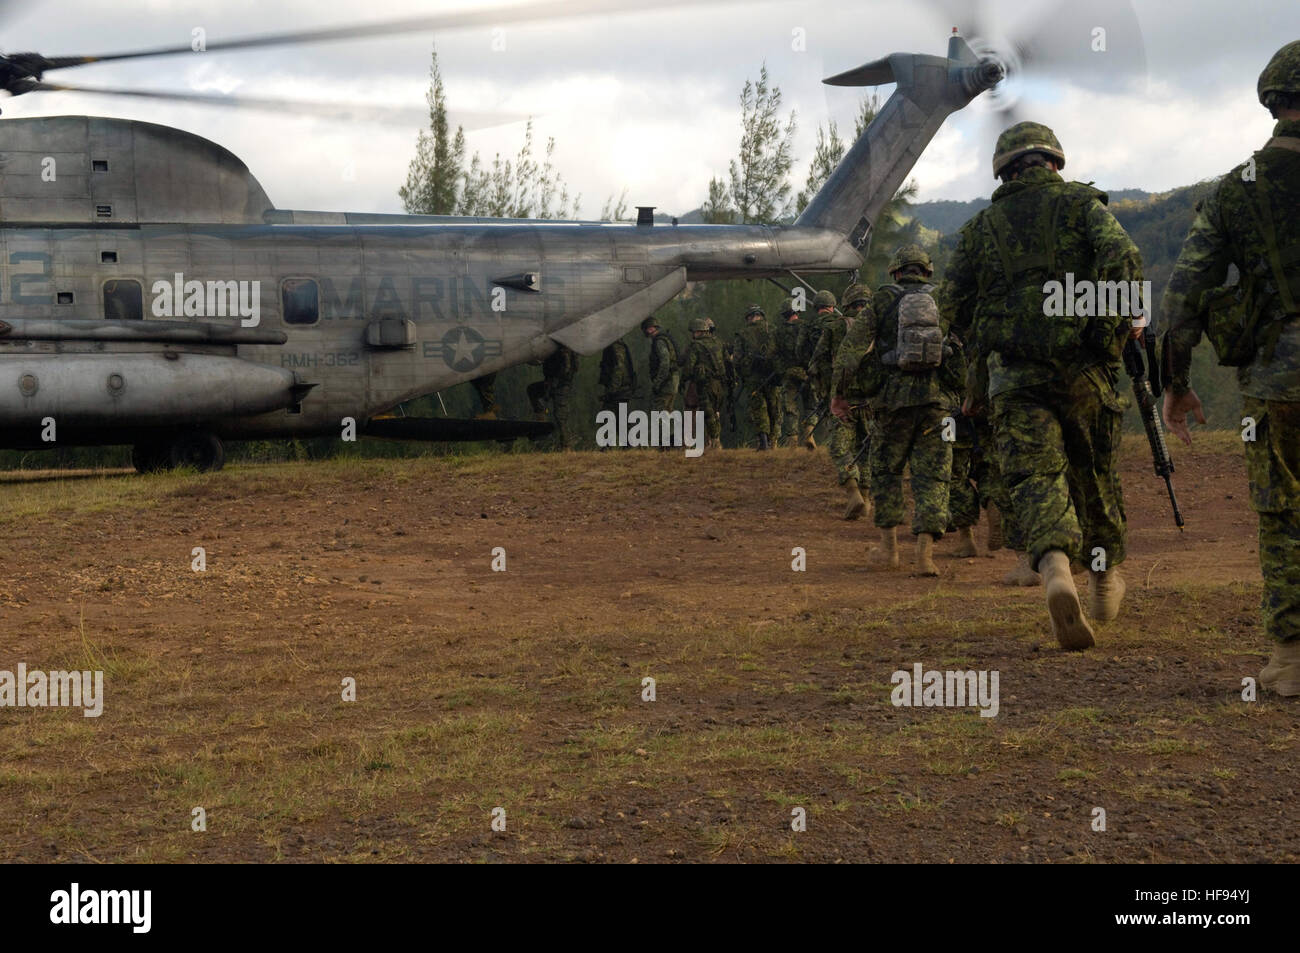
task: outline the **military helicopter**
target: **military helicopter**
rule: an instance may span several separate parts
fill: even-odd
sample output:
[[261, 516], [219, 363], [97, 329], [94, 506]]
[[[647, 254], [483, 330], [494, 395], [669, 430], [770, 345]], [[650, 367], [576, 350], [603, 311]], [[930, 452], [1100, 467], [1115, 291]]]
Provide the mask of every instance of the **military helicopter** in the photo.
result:
[[[364, 214], [278, 209], [243, 162], [218, 144], [176, 129], [144, 122], [86, 116], [3, 119], [0, 158], [0, 252], [10, 278], [0, 297], [0, 445], [13, 448], [129, 444], [141, 472], [182, 465], [210, 471], [223, 465], [224, 441], [359, 434], [405, 439], [502, 439], [533, 432], [531, 422], [400, 418], [386, 414], [401, 403], [513, 365], [540, 360], [560, 345], [591, 355], [622, 336], [693, 281], [850, 273], [859, 269], [877, 217], [947, 117], [1005, 79], [1007, 64], [995, 54], [977, 55], [955, 28], [943, 56], [897, 52], [823, 81], [836, 86], [897, 85], [891, 96], [793, 225], [661, 225], [644, 206], [634, 224]], [[0, 55], [0, 86], [13, 94], [86, 89], [47, 82], [44, 74], [88, 63], [191, 52], [186, 46], [93, 56]], [[210, 43], [209, 51], [434, 29], [466, 20], [464, 14]], [[510, 9], [517, 20], [555, 12], [555, 3]], [[156, 98], [195, 99], [191, 93], [142, 92]], [[499, 10], [474, 14], [485, 23], [501, 20]]]

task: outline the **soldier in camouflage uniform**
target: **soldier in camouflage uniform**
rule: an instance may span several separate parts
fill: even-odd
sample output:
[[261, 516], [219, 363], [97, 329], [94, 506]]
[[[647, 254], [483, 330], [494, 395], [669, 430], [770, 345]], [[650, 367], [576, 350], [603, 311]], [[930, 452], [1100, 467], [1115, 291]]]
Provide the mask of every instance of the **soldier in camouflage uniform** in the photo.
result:
[[949, 487], [949, 531], [958, 534], [958, 545], [951, 554], [958, 559], [978, 556], [979, 552], [974, 536], [974, 527], [980, 517], [982, 492], [987, 492], [987, 488], [978, 486], [975, 480], [976, 464], [991, 439], [991, 430], [984, 420], [985, 430], [982, 434], [976, 424], [982, 418], [966, 417], [960, 413], [960, 397], [949, 404], [949, 414], [956, 423], [954, 438], [951, 444], [952, 452], [951, 477]]
[[746, 326], [737, 334], [733, 348], [734, 360], [747, 394], [749, 420], [757, 435], [757, 449], [771, 450], [779, 433], [782, 416], [782, 402], [779, 382], [781, 375], [777, 359], [777, 346], [772, 330], [761, 307], [753, 304], [745, 314]]
[[539, 420], [554, 419], [559, 447], [565, 450], [573, 450], [577, 442], [570, 420], [570, 400], [573, 382], [579, 368], [579, 354], [558, 343], [556, 349], [542, 362], [543, 380], [530, 384], [527, 388], [527, 395], [533, 410]]
[[801, 400], [805, 392], [808, 378], [807, 368], [815, 340], [810, 330], [820, 328], [820, 321], [834, 309], [834, 297], [826, 292], [831, 307], [824, 310], [818, 307], [816, 320], [805, 322], [801, 319], [792, 299], [787, 299], [781, 309], [781, 320], [775, 330], [777, 369], [781, 374], [779, 385], [781, 391], [782, 417], [780, 432], [780, 445], [791, 448], [802, 442], [814, 451], [817, 446], [812, 438], [812, 429], [807, 422], [813, 409], [811, 405], [803, 409], [808, 413], [801, 413]]
[[497, 419], [500, 409], [495, 397], [495, 384], [497, 375], [495, 372], [473, 379], [471, 382], [480, 402], [482, 409], [475, 419]]
[[1105, 206], [1106, 195], [1082, 183], [1066, 183], [1056, 171], [1066, 163], [1059, 141], [1047, 126], [1026, 121], [1007, 129], [998, 139], [992, 169], [1003, 184], [993, 193], [992, 203], [963, 226], [949, 269], [946, 299], [954, 330], [987, 360], [988, 388], [968, 389], [966, 410], [973, 413], [989, 397], [998, 462], [1034, 568], [1042, 574], [1053, 634], [1062, 648], [1078, 650], [1094, 645], [1094, 632], [1083, 612], [1071, 574], [1071, 560], [1104, 567], [1090, 572], [1089, 613], [1094, 620], [1109, 621], [1118, 615], [1125, 586], [1116, 568], [1125, 558], [1126, 530], [1118, 464], [1123, 405], [1116, 389], [1122, 343], [1133, 332], [1130, 316], [1048, 316], [1045, 285], [1072, 275], [1077, 288], [1081, 282], [1142, 280], [1140, 251]]
[[[870, 419], [865, 399], [856, 389], [855, 379], [847, 382], [844, 393], [849, 402], [848, 423], [836, 418], [832, 420], [828, 448], [836, 469], [839, 485], [845, 488], [846, 499], [845, 520], [857, 520], [870, 509], [861, 491], [865, 483], [858, 461], [860, 449], [868, 438]], [[842, 295], [842, 315], [831, 311], [824, 322], [809, 365], [809, 371], [813, 394], [819, 400], [825, 400], [831, 395], [833, 360], [848, 331], [869, 305], [870, 293], [864, 285], [852, 284]]]
[[[927, 253], [916, 245], [905, 245], [897, 250], [888, 269], [895, 283], [883, 286], [874, 294], [870, 309], [859, 316], [840, 349], [842, 354], [869, 338], [868, 349], [859, 364], [874, 420], [868, 467], [875, 512], [875, 524], [881, 531], [881, 547], [872, 554], [872, 568], [893, 569], [900, 565], [896, 533], [905, 516], [902, 482], [904, 469], [908, 467], [914, 503], [912, 531], [916, 538], [916, 573], [935, 577], [939, 575], [933, 560], [933, 543], [944, 534], [949, 521], [948, 509], [952, 446], [944, 437], [945, 422], [957, 382], [964, 381], [965, 370], [960, 349], [942, 343], [942, 326], [936, 322], [933, 365], [925, 369], [908, 369], [900, 362], [902, 308], [904, 300], [914, 295], [930, 296], [933, 267]], [[937, 321], [937, 304], [927, 302]]]
[[703, 410], [708, 448], [721, 449], [721, 414], [726, 376], [726, 360], [721, 342], [715, 337], [706, 318], [694, 318], [690, 323], [692, 341], [682, 358], [681, 378], [686, 390], [685, 409], [689, 411]]
[[601, 359], [598, 384], [603, 390], [600, 396], [601, 408], [617, 414], [619, 404], [628, 404], [634, 399], [636, 386], [636, 376], [630, 350], [624, 341], [619, 340], [612, 343], [603, 350]]
[[675, 342], [669, 333], [660, 326], [659, 320], [652, 316], [642, 321], [641, 328], [650, 342], [649, 364], [651, 393], [650, 398], [651, 410], [673, 411], [680, 384], [679, 353]]
[[[1167, 326], [1164, 355], [1168, 380], [1163, 413], [1168, 428], [1190, 445], [1187, 414], [1206, 423], [1199, 399], [1189, 383], [1192, 351], [1206, 331], [1224, 365], [1236, 366], [1246, 416], [1255, 422], [1254, 439], [1244, 442], [1252, 504], [1259, 517], [1259, 555], [1264, 584], [1263, 611], [1266, 633], [1276, 642], [1270, 659], [1260, 676], [1260, 685], [1282, 696], [1300, 696], [1300, 215], [1300, 40], [1279, 49], [1258, 79], [1258, 98], [1278, 121], [1265, 147], [1221, 179], [1199, 207], [1166, 289], [1162, 310]], [[1241, 275], [1238, 286], [1220, 291], [1233, 264]]]

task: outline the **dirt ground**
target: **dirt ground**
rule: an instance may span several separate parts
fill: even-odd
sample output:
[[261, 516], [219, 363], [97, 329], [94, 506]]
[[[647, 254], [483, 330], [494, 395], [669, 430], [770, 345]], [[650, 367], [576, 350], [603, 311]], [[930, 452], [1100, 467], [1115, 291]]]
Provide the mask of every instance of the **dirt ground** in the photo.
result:
[[[1197, 450], [1174, 450], [1187, 533], [1179, 535], [1140, 436], [1125, 445], [1124, 481], [1130, 529], [1126, 610], [1084, 655], [1061, 653], [1047, 631], [1041, 590], [1000, 586], [1013, 554], [955, 560], [951, 536], [939, 542], [940, 579], [864, 570], [872, 526], [839, 520], [841, 498], [825, 453], [728, 451], [693, 461], [676, 452], [525, 454], [231, 467], [219, 474], [0, 475], [0, 617], [5, 635], [0, 669], [103, 669], [106, 695], [100, 718], [65, 709], [0, 708], [0, 859], [8, 861], [921, 861], [932, 862], [1293, 861], [1300, 855], [1299, 703], [1243, 697], [1243, 678], [1257, 677], [1269, 647], [1258, 627], [1259, 572], [1240, 445], [1231, 435], [1202, 434]], [[999, 672], [999, 711], [891, 705], [893, 672], [929, 669]], [[792, 571], [794, 548], [806, 550], [806, 572]], [[206, 571], [193, 571], [193, 548], [206, 549]], [[492, 572], [495, 547], [505, 549], [506, 572]], [[355, 702], [342, 699], [344, 679], [355, 679]]]

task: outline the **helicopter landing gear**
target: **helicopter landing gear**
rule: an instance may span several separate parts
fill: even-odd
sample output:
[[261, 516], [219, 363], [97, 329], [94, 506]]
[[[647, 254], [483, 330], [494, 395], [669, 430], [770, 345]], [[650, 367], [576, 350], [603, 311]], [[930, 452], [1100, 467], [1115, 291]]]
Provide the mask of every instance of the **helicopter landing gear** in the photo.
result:
[[134, 444], [131, 456], [133, 466], [141, 474], [155, 473], [180, 467], [192, 467], [200, 472], [213, 472], [221, 469], [225, 461], [225, 451], [221, 440], [211, 433], [200, 431], [181, 433], [170, 440], [155, 440]]
[[225, 451], [221, 440], [213, 434], [201, 430], [179, 434], [172, 442], [169, 449], [169, 461], [172, 468], [190, 466], [201, 472], [213, 472], [221, 469], [225, 461]]

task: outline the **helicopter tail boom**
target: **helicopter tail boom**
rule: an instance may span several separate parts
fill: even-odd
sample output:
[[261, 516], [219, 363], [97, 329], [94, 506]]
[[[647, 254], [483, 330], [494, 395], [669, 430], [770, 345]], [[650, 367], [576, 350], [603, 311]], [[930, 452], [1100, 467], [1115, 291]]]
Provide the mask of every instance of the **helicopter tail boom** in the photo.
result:
[[897, 88], [794, 224], [831, 229], [844, 235], [855, 250], [862, 250], [868, 243], [874, 223], [886, 204], [891, 200], [945, 119], [1004, 78], [1000, 64], [979, 60], [961, 36], [950, 37], [947, 57], [917, 54], [896, 53], [824, 80], [828, 85], [861, 86], [897, 83]]

